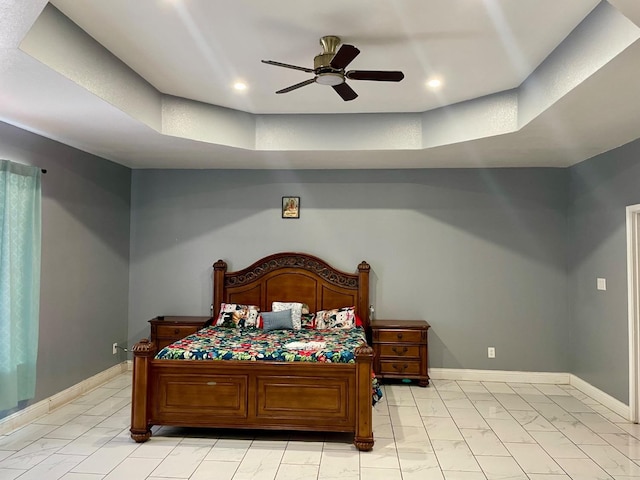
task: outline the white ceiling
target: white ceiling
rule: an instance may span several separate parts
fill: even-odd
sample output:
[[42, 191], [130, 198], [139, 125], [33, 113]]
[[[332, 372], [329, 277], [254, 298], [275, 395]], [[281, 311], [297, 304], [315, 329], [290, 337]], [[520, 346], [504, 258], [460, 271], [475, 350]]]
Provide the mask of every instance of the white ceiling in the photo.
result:
[[[568, 166], [640, 137], [640, 103], [636, 79], [640, 77], [640, 2], [633, 0], [406, 0], [399, 2], [373, 2], [366, 0], [303, 2], [292, 0], [236, 0], [232, 2], [201, 0], [59, 0], [0, 0], [0, 120], [134, 168], [401, 168], [507, 166]], [[313, 77], [305, 72], [262, 64], [262, 59], [313, 68], [313, 57], [321, 52], [319, 37], [333, 34], [362, 51], [347, 69], [404, 71], [405, 78], [400, 84], [347, 80], [360, 97], [346, 103], [328, 86], [314, 84], [277, 96], [275, 91]], [[444, 84], [437, 90], [424, 85], [429, 78], [438, 77]], [[249, 87], [241, 93], [232, 87], [240, 80]]]

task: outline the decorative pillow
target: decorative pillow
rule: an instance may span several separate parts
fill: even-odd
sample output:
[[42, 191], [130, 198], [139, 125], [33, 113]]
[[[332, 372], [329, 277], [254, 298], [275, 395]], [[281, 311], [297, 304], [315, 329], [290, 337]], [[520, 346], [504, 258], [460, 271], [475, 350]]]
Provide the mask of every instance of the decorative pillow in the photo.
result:
[[355, 327], [355, 307], [351, 306], [349, 307], [344, 307], [336, 309], [319, 311], [315, 313], [315, 328], [320, 329], [350, 329]]
[[315, 327], [315, 314], [313, 313], [302, 313], [301, 318], [301, 328], [304, 329], [314, 329]]
[[259, 307], [252, 305], [221, 303], [220, 313], [216, 322], [216, 326], [221, 326], [239, 328], [260, 328], [260, 312]]
[[[294, 302], [283, 302], [273, 301], [272, 304], [272, 311], [277, 312], [287, 310], [291, 310], [291, 314], [293, 325], [294, 330], [301, 330], [301, 318], [303, 306], [305, 306], [305, 304]], [[308, 313], [308, 306], [307, 311]]]
[[294, 329], [292, 319], [292, 309], [287, 310], [266, 312], [264, 312], [261, 314], [263, 322], [263, 328], [265, 331], [276, 330], [290, 330]]

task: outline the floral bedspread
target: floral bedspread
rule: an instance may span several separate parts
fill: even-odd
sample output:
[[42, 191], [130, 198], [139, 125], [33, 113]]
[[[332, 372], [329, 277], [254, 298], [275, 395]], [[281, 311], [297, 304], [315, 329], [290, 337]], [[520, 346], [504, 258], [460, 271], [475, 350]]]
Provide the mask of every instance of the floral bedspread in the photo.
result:
[[[167, 346], [158, 352], [156, 359], [223, 360], [275, 361], [296, 362], [355, 363], [355, 349], [366, 341], [363, 328], [322, 330], [277, 330], [266, 332], [261, 329], [239, 329], [215, 326], [202, 329], [196, 333]], [[372, 373], [372, 397], [374, 405], [382, 396], [382, 392], [378, 381]]]
[[164, 348], [157, 354], [156, 359], [225, 360], [275, 361], [295, 362], [300, 361], [308, 362], [355, 363], [355, 348], [366, 342], [363, 328], [322, 330], [275, 330], [267, 332], [261, 329], [238, 329], [217, 326], [205, 328]]

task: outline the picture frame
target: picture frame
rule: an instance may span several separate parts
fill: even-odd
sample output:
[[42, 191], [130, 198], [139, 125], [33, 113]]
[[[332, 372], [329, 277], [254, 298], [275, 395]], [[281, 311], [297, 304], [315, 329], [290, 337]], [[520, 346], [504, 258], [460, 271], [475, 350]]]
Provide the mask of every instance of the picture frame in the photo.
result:
[[282, 196], [282, 219], [300, 219], [300, 197], [296, 196]]

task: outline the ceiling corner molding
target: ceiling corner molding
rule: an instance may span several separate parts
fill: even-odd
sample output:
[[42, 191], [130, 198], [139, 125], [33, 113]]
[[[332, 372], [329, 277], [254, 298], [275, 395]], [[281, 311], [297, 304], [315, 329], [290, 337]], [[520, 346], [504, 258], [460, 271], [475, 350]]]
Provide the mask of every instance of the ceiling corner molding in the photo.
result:
[[422, 113], [422, 129], [423, 149], [458, 143], [515, 132], [518, 127], [517, 121], [518, 111], [518, 96], [517, 91], [511, 90], [467, 101], [430, 111]]
[[255, 139], [256, 121], [253, 114], [168, 95], [162, 95], [162, 134], [177, 137], [203, 142], [252, 150], [256, 149]]
[[640, 38], [640, 28], [607, 2], [602, 2], [589, 14], [519, 87], [520, 96], [519, 127], [523, 127], [601, 69], [608, 63]]
[[640, 27], [640, 3], [636, 0], [608, 0], [608, 3], [614, 7], [630, 20]]
[[387, 113], [383, 114], [316, 114], [298, 115], [292, 114], [266, 115], [257, 115], [256, 130], [256, 149], [270, 151], [279, 150], [283, 151], [296, 150], [302, 151], [315, 150], [319, 151], [386, 150], [412, 150], [421, 148], [421, 134], [422, 130], [420, 114], [400, 114]]
[[120, 60], [112, 54], [53, 6], [48, 3], [20, 44], [20, 50], [46, 65], [53, 70], [111, 104], [115, 107], [157, 131], [161, 131], [161, 103], [160, 94], [156, 89]]
[[20, 0], [3, 0], [0, 4], [0, 49], [18, 48], [20, 43], [43, 10], [48, 4], [47, 0], [28, 1]]

